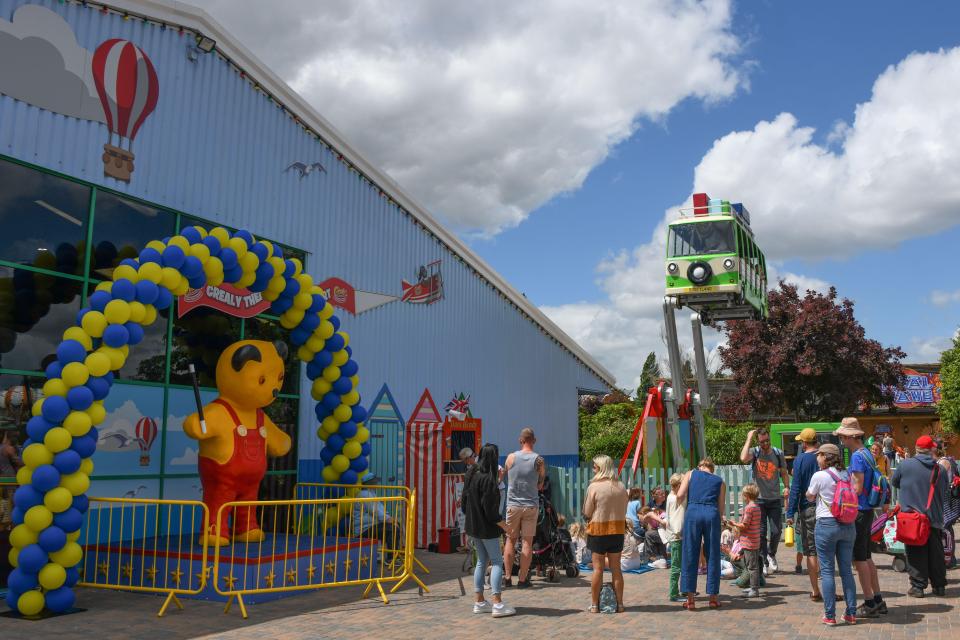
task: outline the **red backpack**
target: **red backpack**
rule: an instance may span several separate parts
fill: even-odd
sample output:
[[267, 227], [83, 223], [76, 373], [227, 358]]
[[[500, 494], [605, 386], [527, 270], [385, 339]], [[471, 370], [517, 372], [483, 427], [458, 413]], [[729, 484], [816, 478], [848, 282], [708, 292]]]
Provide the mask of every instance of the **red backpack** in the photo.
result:
[[840, 477], [831, 469], [826, 469], [827, 473], [836, 481], [833, 499], [830, 505], [830, 511], [834, 518], [841, 524], [853, 524], [857, 518], [859, 505], [858, 497], [851, 484], [848, 477]]

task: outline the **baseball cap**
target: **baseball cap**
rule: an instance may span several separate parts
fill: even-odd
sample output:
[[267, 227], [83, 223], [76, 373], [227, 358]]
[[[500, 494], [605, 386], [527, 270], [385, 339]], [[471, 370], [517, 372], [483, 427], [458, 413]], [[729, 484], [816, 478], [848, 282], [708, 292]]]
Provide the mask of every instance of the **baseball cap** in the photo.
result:
[[817, 438], [817, 434], [814, 428], [807, 428], [801, 429], [801, 432], [795, 437], [795, 441], [802, 442], [810, 443], [815, 442]]
[[935, 443], [933, 439], [928, 435], [924, 435], [917, 439], [915, 446], [918, 448], [928, 449], [932, 449], [935, 447]]

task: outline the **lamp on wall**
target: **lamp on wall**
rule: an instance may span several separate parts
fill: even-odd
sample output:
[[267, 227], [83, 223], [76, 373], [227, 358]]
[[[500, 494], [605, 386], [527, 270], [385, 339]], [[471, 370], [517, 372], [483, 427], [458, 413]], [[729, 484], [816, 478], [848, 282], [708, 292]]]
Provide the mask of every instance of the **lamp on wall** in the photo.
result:
[[215, 48], [216, 44], [215, 40], [202, 34], [197, 34], [196, 39], [196, 45], [198, 49], [204, 53], [209, 53]]

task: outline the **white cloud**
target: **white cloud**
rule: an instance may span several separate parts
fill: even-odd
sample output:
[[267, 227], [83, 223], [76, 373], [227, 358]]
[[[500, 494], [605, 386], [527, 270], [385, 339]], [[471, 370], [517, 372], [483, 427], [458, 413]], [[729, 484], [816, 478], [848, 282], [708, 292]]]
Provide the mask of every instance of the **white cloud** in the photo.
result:
[[934, 290], [930, 296], [930, 302], [936, 306], [946, 306], [960, 302], [960, 290], [948, 291]]
[[782, 280], [797, 287], [801, 295], [808, 290], [812, 290], [821, 293], [827, 293], [831, 285], [827, 282], [819, 278], [807, 276], [790, 272], [781, 272], [772, 268], [768, 268], [768, 276], [770, 282], [776, 282]]
[[616, 144], [631, 135], [642, 120], [660, 120], [683, 99], [696, 98], [710, 103], [730, 97], [745, 80], [729, 62], [740, 46], [730, 31], [730, 1], [642, 0], [583, 3], [561, 0], [527, 3], [498, 0], [472, 4], [435, 0], [396, 2], [364, 0], [319, 3], [303, 0], [269, 3], [237, 3], [230, 0], [198, 1], [317, 108], [368, 157], [429, 208], [461, 230], [491, 234], [521, 222], [534, 209], [561, 193], [577, 189]]
[[198, 451], [190, 447], [186, 447], [184, 453], [180, 456], [171, 459], [170, 465], [185, 466], [195, 467], [198, 463]]
[[[753, 130], [733, 132], [716, 141], [695, 169], [694, 190], [747, 203], [759, 244], [767, 256], [771, 284], [780, 276], [804, 289], [827, 290], [829, 282], [789, 272], [778, 273], [777, 267], [790, 259], [842, 258], [878, 247], [892, 247], [909, 238], [932, 234], [960, 223], [960, 127], [960, 104], [952, 91], [960, 81], [960, 48], [945, 51], [912, 54], [877, 77], [870, 101], [857, 106], [851, 125], [835, 125], [827, 143], [840, 146], [836, 151], [814, 142], [814, 129], [800, 126], [793, 115], [785, 113], [756, 125]], [[649, 242], [602, 262], [598, 268], [607, 300], [545, 308], [546, 312], [611, 370], [624, 386], [636, 379], [648, 351], [664, 352], [660, 337], [665, 221], [677, 215], [671, 208]], [[947, 340], [915, 339], [911, 359], [936, 360]], [[930, 299], [935, 305], [960, 301], [960, 292], [934, 292]], [[689, 336], [689, 325], [678, 316], [678, 329], [681, 339]], [[708, 349], [714, 350], [718, 335], [705, 331]]]

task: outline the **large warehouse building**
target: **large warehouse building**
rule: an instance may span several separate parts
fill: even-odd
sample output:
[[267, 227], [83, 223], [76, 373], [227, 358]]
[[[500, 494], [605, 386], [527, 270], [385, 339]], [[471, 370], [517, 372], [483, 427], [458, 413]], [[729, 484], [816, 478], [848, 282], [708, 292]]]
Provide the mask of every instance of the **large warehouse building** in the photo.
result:
[[[335, 304], [360, 368], [360, 389], [374, 439], [371, 465], [388, 482], [404, 482], [407, 425], [448, 422], [442, 434], [442, 460], [449, 460], [479, 424], [484, 439], [512, 451], [519, 428], [529, 425], [538, 430], [538, 449], [554, 466], [577, 464], [577, 394], [610, 389], [613, 376], [374, 166], [363, 159], [335, 129], [202, 10], [162, 0], [100, 2], [0, 0], [0, 417], [1, 429], [22, 431], [56, 345], [96, 285], [124, 259], [187, 226], [242, 228], [283, 246], [287, 256], [298, 256]], [[183, 435], [182, 420], [196, 409], [187, 366], [196, 365], [206, 403], [215, 397], [213, 374], [217, 356], [229, 343], [242, 338], [283, 338], [284, 331], [256, 294], [209, 286], [186, 295], [155, 324], [131, 354], [106, 402], [108, 415], [100, 431], [91, 495], [194, 499], [199, 495], [196, 442]], [[322, 464], [309, 382], [292, 355], [286, 388], [268, 412], [297, 444], [287, 457], [271, 461], [268, 495], [287, 495], [296, 481], [318, 481]]]

